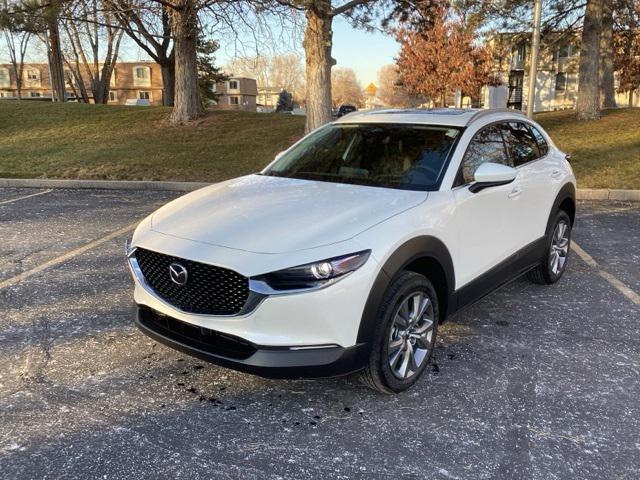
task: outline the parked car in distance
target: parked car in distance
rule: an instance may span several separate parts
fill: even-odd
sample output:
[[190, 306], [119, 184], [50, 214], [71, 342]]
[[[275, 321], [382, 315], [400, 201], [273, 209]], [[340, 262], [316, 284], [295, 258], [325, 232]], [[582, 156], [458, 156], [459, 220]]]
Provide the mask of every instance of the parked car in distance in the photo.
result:
[[448, 316], [525, 272], [534, 283], [554, 284], [566, 269], [575, 214], [575, 178], [568, 160], [539, 125], [514, 111], [435, 109], [358, 112], [320, 128], [294, 144], [261, 172], [212, 185], [173, 200], [140, 223], [126, 249], [135, 284], [136, 324], [148, 335], [179, 350], [229, 368], [274, 378], [330, 376], [358, 372], [367, 385], [384, 392], [400, 392], [412, 386], [424, 372], [434, 349], [438, 327]]
[[339, 118], [350, 113], [357, 111], [357, 107], [356, 107], [352, 105], [342, 104], [338, 109], [336, 115], [337, 118]]

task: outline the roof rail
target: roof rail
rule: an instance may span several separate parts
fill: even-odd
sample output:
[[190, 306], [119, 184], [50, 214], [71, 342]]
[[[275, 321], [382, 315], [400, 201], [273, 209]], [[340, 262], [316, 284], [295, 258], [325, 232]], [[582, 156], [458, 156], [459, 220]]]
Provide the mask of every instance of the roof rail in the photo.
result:
[[467, 122], [467, 126], [481, 118], [487, 115], [495, 113], [507, 113], [519, 115], [527, 117], [522, 111], [508, 108], [497, 108], [495, 109], [483, 109], [478, 111], [472, 116], [471, 116]]

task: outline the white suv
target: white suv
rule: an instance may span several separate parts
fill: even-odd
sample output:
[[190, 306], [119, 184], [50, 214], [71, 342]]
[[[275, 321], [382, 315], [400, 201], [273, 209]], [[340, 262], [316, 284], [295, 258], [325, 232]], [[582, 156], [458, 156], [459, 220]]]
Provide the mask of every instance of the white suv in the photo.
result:
[[270, 377], [305, 377], [337, 375], [361, 371], [365, 383], [384, 392], [399, 392], [411, 386], [423, 373], [434, 348], [438, 323], [505, 283], [527, 272], [536, 283], [555, 283], [565, 270], [575, 212], [575, 179], [567, 156], [558, 150], [540, 126], [514, 111], [448, 110], [390, 110], [353, 113], [316, 130], [289, 148], [262, 172], [208, 186], [171, 202], [143, 220], [126, 250], [135, 283], [136, 323], [146, 334], [174, 348], [229, 368]]

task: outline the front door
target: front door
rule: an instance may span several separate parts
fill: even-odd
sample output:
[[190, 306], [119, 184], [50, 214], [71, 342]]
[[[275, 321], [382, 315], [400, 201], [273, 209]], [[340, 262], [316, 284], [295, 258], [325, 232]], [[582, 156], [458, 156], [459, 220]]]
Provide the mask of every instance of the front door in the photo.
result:
[[513, 108], [518, 110], [522, 110], [523, 89], [524, 79], [524, 71], [511, 71], [509, 78], [509, 94], [507, 102], [507, 108]]
[[483, 128], [475, 135], [463, 157], [458, 179], [453, 190], [456, 206], [454, 215], [457, 234], [457, 258], [459, 262], [456, 269], [456, 289], [462, 287], [498, 265], [520, 248], [520, 237], [514, 234], [514, 229], [518, 229], [519, 222], [527, 221], [518, 212], [519, 205], [518, 200], [521, 190], [518, 179], [510, 184], [486, 188], [476, 193], [471, 192], [468, 187], [474, 180], [475, 170], [483, 163], [490, 162], [513, 166], [504, 141], [500, 124], [494, 124]]

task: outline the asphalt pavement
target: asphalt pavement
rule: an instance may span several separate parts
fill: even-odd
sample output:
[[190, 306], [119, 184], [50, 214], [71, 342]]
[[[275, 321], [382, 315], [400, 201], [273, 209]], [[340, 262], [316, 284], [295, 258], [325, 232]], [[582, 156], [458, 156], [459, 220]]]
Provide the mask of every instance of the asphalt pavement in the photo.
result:
[[432, 367], [412, 390], [393, 397], [372, 392], [352, 378], [286, 381], [264, 379], [211, 365], [164, 347], [138, 332], [132, 321], [131, 282], [122, 251], [127, 228], [178, 194], [174, 192], [47, 190], [0, 188], [0, 479], [56, 478], [325, 479], [417, 478], [454, 479], [640, 479], [640, 308], [600, 272], [605, 271], [637, 294], [640, 290], [640, 204], [580, 202], [574, 240], [599, 264], [594, 268], [573, 253], [565, 276], [555, 286], [538, 286], [520, 278], [450, 319], [442, 328]]

